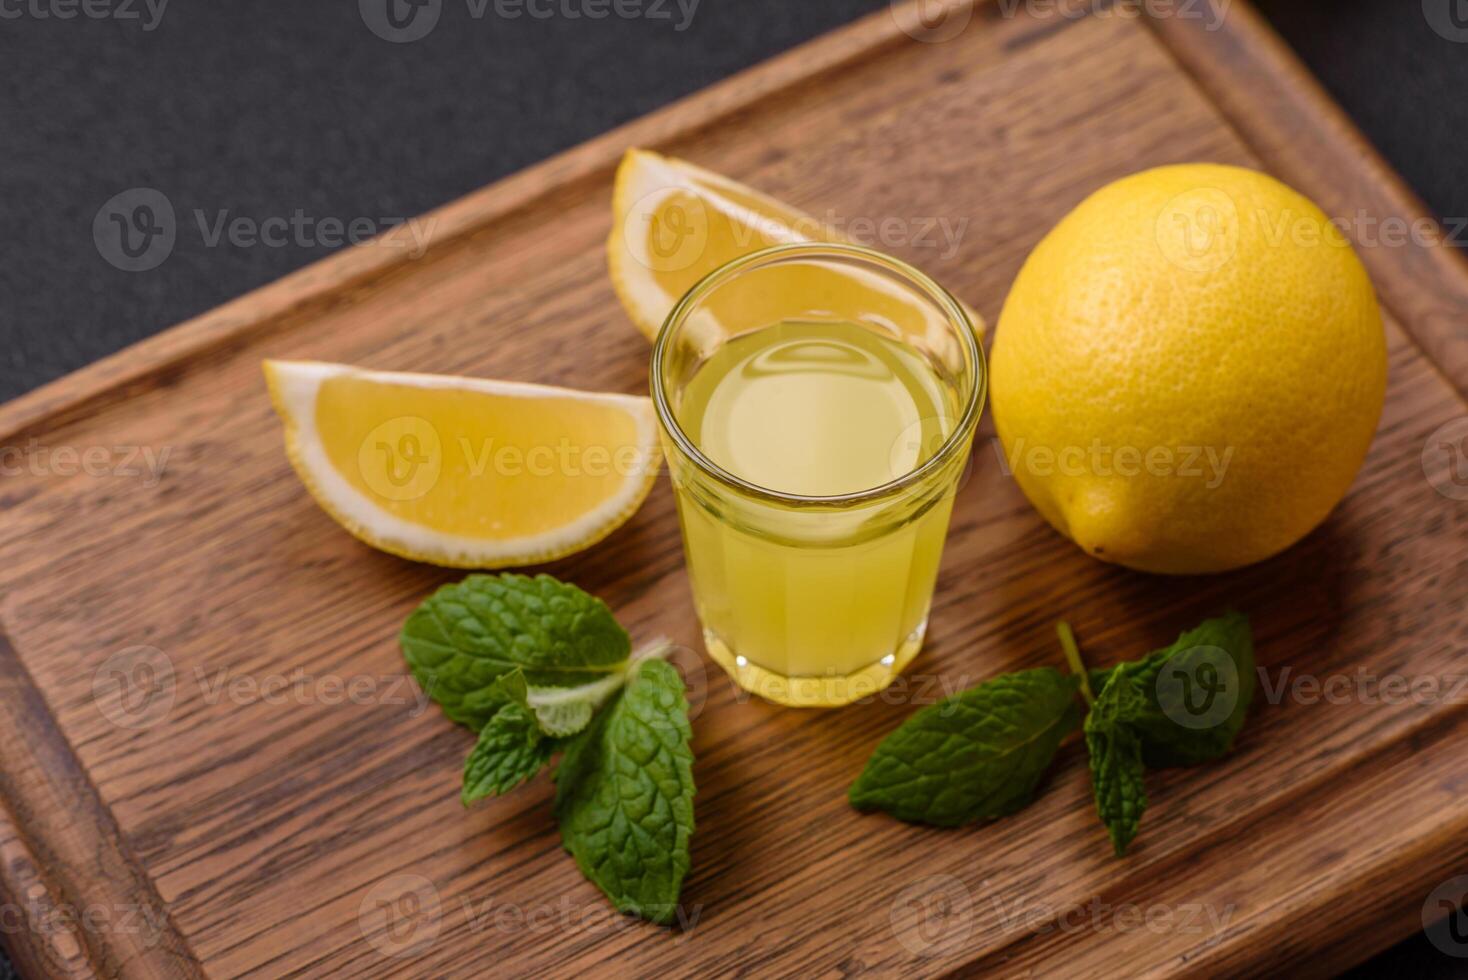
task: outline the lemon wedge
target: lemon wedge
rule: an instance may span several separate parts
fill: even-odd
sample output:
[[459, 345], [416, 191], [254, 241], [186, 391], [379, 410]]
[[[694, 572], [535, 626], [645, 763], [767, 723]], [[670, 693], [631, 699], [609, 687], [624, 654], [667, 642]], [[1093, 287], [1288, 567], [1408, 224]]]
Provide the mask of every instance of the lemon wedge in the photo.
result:
[[[635, 326], [652, 340], [677, 301], [706, 275], [740, 256], [774, 245], [803, 242], [847, 242], [846, 238], [825, 222], [733, 180], [681, 160], [634, 148], [626, 152], [616, 175], [613, 197], [613, 225], [608, 242], [608, 262], [615, 292]], [[965, 306], [977, 334], [984, 334], [983, 319]]]
[[287, 452], [300, 478], [321, 507], [349, 532], [373, 547], [411, 559], [460, 568], [496, 568], [545, 562], [588, 548], [624, 523], [644, 501], [656, 476], [657, 440], [654, 409], [649, 398], [588, 392], [512, 382], [366, 370], [321, 362], [266, 361], [264, 370], [274, 405], [284, 423]]

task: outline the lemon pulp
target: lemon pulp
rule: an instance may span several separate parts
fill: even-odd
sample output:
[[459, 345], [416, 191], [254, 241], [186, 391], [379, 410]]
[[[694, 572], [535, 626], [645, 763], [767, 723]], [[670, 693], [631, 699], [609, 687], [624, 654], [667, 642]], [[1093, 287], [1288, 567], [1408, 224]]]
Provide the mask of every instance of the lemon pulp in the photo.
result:
[[470, 391], [385, 384], [354, 375], [325, 379], [317, 396], [316, 425], [331, 464], [353, 487], [402, 520], [446, 534], [492, 539], [518, 538], [560, 528], [614, 495], [626, 480], [635, 477], [637, 434], [634, 417], [609, 412], [594, 402], [553, 396], [534, 398], [499, 397]]

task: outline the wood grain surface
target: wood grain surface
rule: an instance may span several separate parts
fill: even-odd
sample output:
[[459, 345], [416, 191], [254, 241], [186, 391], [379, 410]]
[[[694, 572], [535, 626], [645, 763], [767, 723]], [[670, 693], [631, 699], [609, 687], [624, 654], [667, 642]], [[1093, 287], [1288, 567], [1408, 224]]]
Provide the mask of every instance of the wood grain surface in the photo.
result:
[[[617, 918], [560, 848], [545, 780], [467, 812], [458, 803], [459, 770], [472, 738], [423, 702], [405, 675], [395, 634], [417, 601], [455, 574], [377, 554], [355, 542], [316, 508], [290, 471], [258, 368], [262, 357], [303, 358], [644, 393], [649, 347], [619, 311], [604, 270], [611, 172], [626, 145], [655, 146], [840, 220], [963, 221], [958, 248], [882, 242], [950, 286], [992, 322], [1025, 254], [1061, 215], [1106, 181], [1149, 165], [1204, 159], [1274, 168], [1335, 213], [1415, 206], [1239, 0], [1221, 29], [1112, 15], [1034, 18], [1017, 5], [954, 3], [964, 28], [945, 41], [911, 39], [886, 11], [437, 212], [433, 247], [418, 260], [390, 241], [351, 250], [0, 409], [0, 444], [49, 461], [1, 482], [0, 688], [0, 885], [9, 903], [4, 939], [24, 965], [67, 975], [1009, 975], [1328, 974], [1415, 930], [1432, 887], [1468, 868], [1464, 696], [1453, 689], [1468, 641], [1468, 502], [1436, 491], [1422, 465], [1428, 437], [1468, 412], [1461, 342], [1468, 278], [1456, 258], [1401, 249], [1362, 249], [1388, 307], [1391, 389], [1377, 439], [1351, 494], [1325, 525], [1278, 559], [1226, 576], [1166, 580], [1096, 563], [1047, 528], [1004, 471], [986, 425], [957, 503], [927, 648], [891, 694], [839, 712], [787, 710], [744, 697], [701, 654], [666, 483], [629, 524], [597, 548], [546, 569], [605, 598], [636, 637], [673, 636], [694, 698], [698, 825], [681, 930]], [[1034, 806], [995, 825], [942, 833], [850, 811], [843, 792], [879, 738], [924, 702], [1002, 671], [1056, 661], [1053, 620], [1069, 617], [1095, 664], [1138, 654], [1229, 605], [1252, 613], [1266, 687], [1234, 753], [1217, 766], [1155, 774], [1143, 832], [1126, 860], [1113, 858], [1092, 810], [1082, 752], [1069, 746]], [[1370, 696], [1385, 679], [1449, 681], [1436, 698]], [[110, 461], [93, 475], [60, 466], [61, 448]], [[1299, 678], [1346, 680], [1345, 698], [1289, 688]]]

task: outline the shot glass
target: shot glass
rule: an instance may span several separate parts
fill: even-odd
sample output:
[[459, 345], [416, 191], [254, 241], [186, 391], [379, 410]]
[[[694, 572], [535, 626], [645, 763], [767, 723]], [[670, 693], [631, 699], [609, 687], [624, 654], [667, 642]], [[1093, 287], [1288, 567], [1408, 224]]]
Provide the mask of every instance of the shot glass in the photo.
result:
[[891, 684], [922, 646], [954, 497], [967, 464], [986, 389], [985, 361], [965, 308], [928, 276], [889, 256], [855, 245], [799, 243], [764, 249], [728, 263], [695, 285], [670, 313], [653, 347], [651, 384], [676, 497], [692, 591], [709, 653], [744, 690], [791, 706], [839, 706], [870, 695]]

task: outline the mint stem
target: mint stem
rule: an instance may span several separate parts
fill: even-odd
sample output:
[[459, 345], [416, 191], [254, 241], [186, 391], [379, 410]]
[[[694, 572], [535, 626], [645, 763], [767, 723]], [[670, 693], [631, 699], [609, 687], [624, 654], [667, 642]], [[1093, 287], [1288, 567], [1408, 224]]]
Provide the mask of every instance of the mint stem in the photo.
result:
[[578, 701], [589, 702], [594, 709], [599, 709], [611, 696], [624, 687], [640, 664], [649, 660], [665, 660], [675, 648], [675, 644], [667, 638], [658, 638], [632, 653], [623, 669], [592, 683], [571, 688], [532, 689], [527, 693], [527, 704], [533, 708], [552, 708]]
[[675, 648], [673, 641], [664, 637], [659, 637], [635, 651], [629, 659], [629, 668], [649, 659], [666, 660]]
[[1088, 672], [1081, 657], [1073, 631], [1068, 623], [1063, 620], [1057, 623], [1056, 630], [1067, 661], [1073, 673], [1080, 678], [1080, 690], [1088, 705], [1094, 704], [1094, 695], [1089, 683]]

